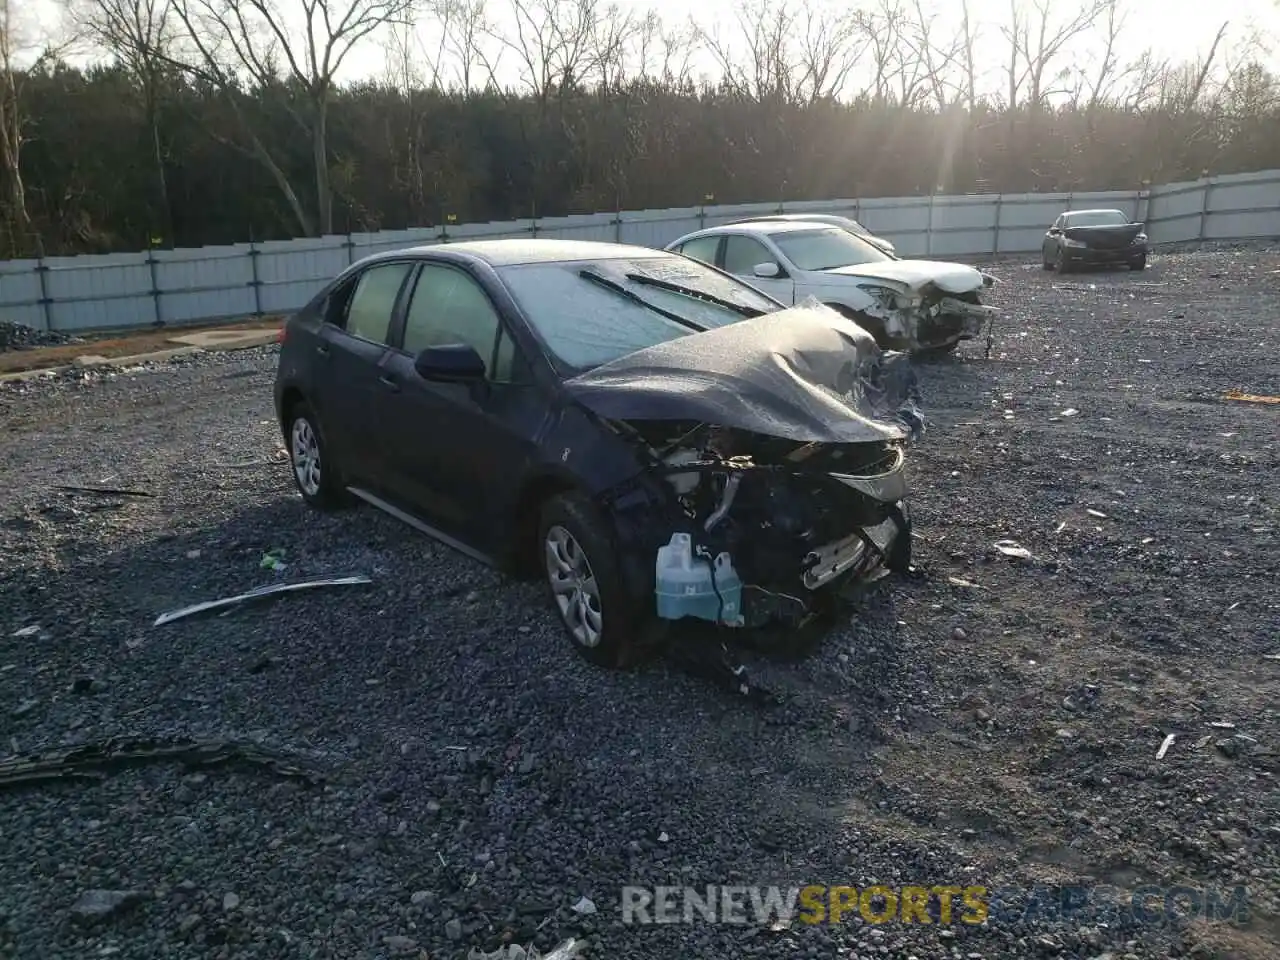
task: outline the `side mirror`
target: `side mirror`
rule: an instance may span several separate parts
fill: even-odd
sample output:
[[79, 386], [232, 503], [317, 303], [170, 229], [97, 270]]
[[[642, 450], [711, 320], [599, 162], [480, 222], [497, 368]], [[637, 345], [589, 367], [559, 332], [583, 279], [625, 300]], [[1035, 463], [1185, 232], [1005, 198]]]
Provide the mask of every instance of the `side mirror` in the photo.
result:
[[756, 277], [765, 278], [773, 278], [778, 277], [780, 273], [780, 269], [777, 263], [770, 262], [756, 264], [753, 268], [753, 273]]
[[414, 365], [416, 372], [426, 380], [453, 382], [483, 379], [486, 373], [485, 363], [474, 347], [466, 344], [450, 344], [425, 348], [415, 358]]

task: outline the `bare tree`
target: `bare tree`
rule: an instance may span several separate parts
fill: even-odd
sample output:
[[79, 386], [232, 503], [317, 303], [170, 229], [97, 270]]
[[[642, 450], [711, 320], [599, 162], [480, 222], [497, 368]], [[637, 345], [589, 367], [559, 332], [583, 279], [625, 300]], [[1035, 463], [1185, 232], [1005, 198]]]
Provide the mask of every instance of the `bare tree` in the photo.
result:
[[810, 104], [829, 98], [837, 98], [845, 92], [851, 74], [868, 45], [866, 33], [861, 29], [862, 19], [858, 13], [829, 7], [819, 8], [804, 2], [799, 15], [798, 64], [801, 71], [798, 87]]
[[636, 52], [640, 74], [681, 89], [691, 83], [692, 60], [698, 46], [699, 36], [697, 27], [690, 23], [675, 25], [666, 24], [654, 11], [649, 11], [639, 26], [636, 39]]
[[492, 88], [499, 87], [496, 74], [502, 50], [501, 44], [493, 56], [485, 49], [487, 40], [492, 42], [495, 32], [488, 18], [485, 0], [438, 0], [434, 6], [434, 14], [440, 24], [443, 42], [443, 55], [454, 62], [457, 72], [457, 84], [465, 94], [477, 85], [477, 71], [484, 71], [484, 84]]
[[3, 215], [9, 225], [13, 248], [19, 253], [27, 251], [31, 228], [26, 185], [22, 172], [21, 157], [25, 139], [27, 118], [23, 98], [24, 77], [32, 71], [42, 69], [47, 62], [57, 60], [70, 46], [75, 37], [65, 29], [60, 18], [51, 22], [47, 16], [23, 17], [11, 0], [0, 0], [0, 177], [3, 181]]
[[794, 30], [795, 17], [785, 0], [748, 0], [736, 13], [737, 32], [724, 38], [716, 25], [709, 29], [699, 27], [699, 38], [707, 52], [712, 56], [721, 72], [723, 85], [732, 92], [759, 101], [773, 100], [784, 102], [794, 102], [795, 72], [789, 40]]
[[522, 80], [544, 109], [553, 93], [562, 93], [584, 82], [598, 67], [596, 38], [601, 16], [597, 0], [509, 0], [511, 16], [505, 29], [488, 23], [484, 31], [516, 58]]
[[[172, 0], [174, 13], [183, 26], [194, 56], [186, 62], [187, 68], [217, 85], [235, 106], [239, 80], [247, 79], [260, 90], [269, 89], [284, 79], [303, 91], [307, 101], [308, 117], [289, 110], [311, 140], [316, 192], [316, 227], [320, 233], [333, 232], [327, 122], [336, 77], [353, 48], [385, 26], [405, 20], [414, 0], [292, 0], [284, 7], [272, 0]], [[284, 174], [256, 133], [249, 132], [253, 152], [269, 169], [281, 187], [304, 228], [309, 220]], [[234, 106], [243, 121], [244, 112]]]
[[975, 48], [977, 44], [980, 26], [973, 18], [970, 11], [969, 0], [961, 0], [962, 16], [958, 40], [960, 48], [960, 65], [963, 72], [963, 81], [962, 92], [965, 103], [971, 113], [977, 110], [977, 72], [975, 56]]
[[16, 247], [28, 231], [30, 223], [26, 200], [26, 191], [21, 170], [21, 153], [25, 123], [20, 95], [20, 82], [15, 56], [19, 42], [14, 14], [9, 0], [0, 0], [0, 102], [0, 158], [5, 184], [6, 214]]
[[1006, 80], [1007, 84], [1008, 108], [1012, 110], [1022, 103], [1035, 107], [1043, 107], [1049, 96], [1058, 91], [1047, 86], [1052, 80], [1064, 78], [1070, 74], [1069, 68], [1055, 70], [1055, 66], [1070, 43], [1089, 31], [1099, 17], [1103, 17], [1114, 0], [1087, 0], [1063, 17], [1058, 16], [1063, 6], [1051, 0], [1010, 0], [1010, 19], [1000, 27], [1009, 45]]
[[173, 18], [167, 0], [84, 0], [76, 5], [89, 38], [112, 55], [137, 81], [150, 136], [155, 188], [155, 199], [163, 219], [163, 228], [167, 235], [172, 235], [172, 218], [166, 171], [166, 160], [159, 120], [159, 105], [164, 76], [169, 67], [165, 57], [173, 38]]

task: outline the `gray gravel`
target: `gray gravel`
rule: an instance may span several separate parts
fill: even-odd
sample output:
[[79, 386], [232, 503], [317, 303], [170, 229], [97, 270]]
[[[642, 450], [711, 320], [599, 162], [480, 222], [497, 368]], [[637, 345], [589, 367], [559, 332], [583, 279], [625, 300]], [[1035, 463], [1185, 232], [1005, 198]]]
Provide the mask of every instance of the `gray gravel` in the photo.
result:
[[[0, 469], [7, 495], [0, 517], [0, 753], [33, 751], [120, 735], [252, 739], [329, 773], [326, 787], [239, 766], [198, 771], [159, 763], [87, 781], [0, 792], [0, 954], [21, 957], [454, 957], [510, 939], [547, 950], [569, 936], [587, 937], [590, 957], [1088, 957], [1273, 956], [1280, 947], [1277, 765], [1280, 631], [1277, 407], [1220, 400], [1224, 390], [1279, 395], [1280, 251], [1253, 248], [1156, 255], [1147, 273], [1045, 274], [1027, 260], [992, 263], [1006, 317], [990, 360], [977, 343], [921, 370], [930, 429], [913, 455], [919, 578], [877, 585], [854, 618], [801, 663], [760, 666], [787, 701], [770, 712], [746, 706], [660, 663], [631, 674], [604, 673], [574, 659], [534, 585], [511, 583], [367, 508], [328, 518], [305, 509], [284, 466], [268, 462], [280, 444], [269, 401], [276, 348], [191, 358], [121, 373], [86, 371], [0, 387]], [[618, 904], [622, 884], [1055, 884], [1089, 882], [1249, 886], [1253, 925], [1138, 925], [1088, 910], [1075, 917], [995, 915], [984, 927], [867, 926], [622, 926]], [[151, 627], [159, 612], [278, 580], [363, 573], [375, 584], [254, 605], [232, 614]], [[64, 494], [53, 484], [96, 484], [153, 490], [154, 498]], [[1028, 548], [1032, 560], [1009, 559], [991, 548], [1004, 538]], [[261, 568], [270, 549], [285, 550], [283, 572]], [[1153, 759], [1167, 733], [1177, 737], [1162, 761]], [[571, 910], [585, 895], [597, 913]]]

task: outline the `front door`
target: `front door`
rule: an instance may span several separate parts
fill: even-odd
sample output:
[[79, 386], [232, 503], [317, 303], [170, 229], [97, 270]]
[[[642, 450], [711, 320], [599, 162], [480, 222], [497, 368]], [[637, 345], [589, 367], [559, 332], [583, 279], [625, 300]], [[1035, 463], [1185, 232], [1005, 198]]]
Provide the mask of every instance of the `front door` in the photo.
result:
[[755, 275], [755, 267], [760, 264], [774, 263], [782, 273], [782, 266], [764, 244], [753, 237], [735, 234], [726, 235], [723, 251], [723, 269], [783, 303], [789, 305], [794, 304], [795, 288], [794, 280], [784, 275], [774, 278], [763, 278]]
[[[383, 426], [399, 439], [389, 447], [396, 498], [450, 535], [491, 545], [504, 533], [496, 528], [501, 494], [512, 487], [511, 479], [534, 453], [534, 438], [544, 407], [517, 346], [507, 332], [496, 309], [479, 283], [461, 268], [439, 262], [422, 264], [405, 312], [402, 336], [385, 364], [386, 376], [396, 384], [383, 408], [388, 413]], [[415, 370], [414, 359], [424, 347], [470, 344], [486, 362], [486, 378], [470, 384], [424, 380]]]

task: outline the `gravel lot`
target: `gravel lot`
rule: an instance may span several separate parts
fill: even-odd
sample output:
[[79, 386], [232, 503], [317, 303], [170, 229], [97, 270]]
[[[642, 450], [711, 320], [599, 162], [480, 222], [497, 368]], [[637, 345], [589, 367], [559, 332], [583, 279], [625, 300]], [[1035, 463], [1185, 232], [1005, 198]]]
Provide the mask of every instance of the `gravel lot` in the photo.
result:
[[[1273, 957], [1280, 951], [1280, 711], [1280, 408], [1219, 399], [1228, 390], [1280, 395], [1280, 248], [1164, 253], [1143, 273], [1046, 274], [1025, 259], [988, 265], [1005, 280], [992, 299], [1008, 311], [989, 360], [978, 343], [921, 370], [930, 429], [913, 454], [918, 578], [878, 583], [856, 616], [803, 662], [761, 666], [787, 702], [769, 711], [739, 702], [659, 662], [631, 675], [602, 672], [575, 660], [535, 586], [511, 583], [367, 508], [328, 518], [305, 509], [284, 466], [267, 462], [279, 444], [270, 403], [275, 348], [0, 387], [0, 477], [0, 753], [36, 751], [114, 736], [199, 736], [255, 739], [329, 773], [319, 787], [243, 765], [198, 772], [157, 762], [102, 778], [0, 791], [0, 956], [463, 958], [470, 947], [587, 938], [590, 958], [834, 957]], [[844, 924], [773, 929], [723, 925], [623, 926], [619, 909], [622, 884], [874, 884], [1248, 886], [1251, 924], [1136, 924], [1104, 911], [993, 917], [984, 927]], [[303, 595], [153, 628], [158, 613], [274, 580], [365, 573], [375, 584]], [[98, 922], [79, 920], [73, 907], [91, 889], [136, 893]], [[154, 498], [69, 495], [54, 484], [100, 483], [155, 491]], [[1030, 550], [1030, 561], [1001, 556], [991, 544], [1008, 538]], [[259, 565], [271, 548], [287, 551], [279, 574]], [[571, 910], [585, 895], [598, 913]]]

